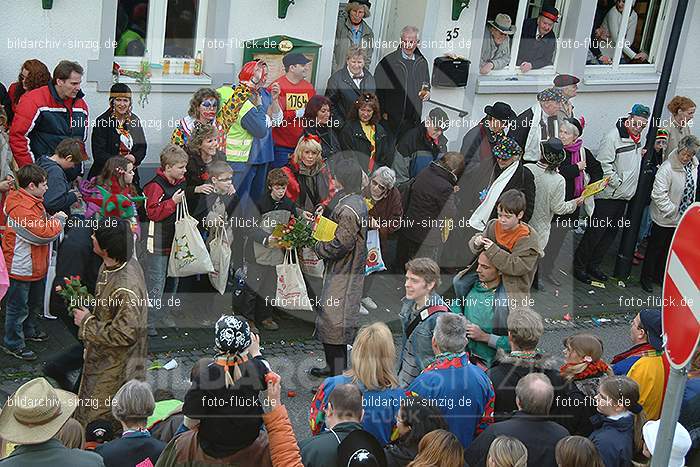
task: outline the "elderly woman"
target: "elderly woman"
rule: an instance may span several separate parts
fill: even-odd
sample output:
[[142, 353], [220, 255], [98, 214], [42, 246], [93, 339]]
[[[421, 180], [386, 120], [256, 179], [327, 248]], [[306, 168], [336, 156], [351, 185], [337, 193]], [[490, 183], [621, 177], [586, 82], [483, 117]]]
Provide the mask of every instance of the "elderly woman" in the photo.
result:
[[396, 350], [391, 331], [384, 322], [377, 322], [360, 328], [353, 343], [353, 350], [351, 356], [351, 368], [342, 374], [325, 379], [318, 389], [311, 405], [309, 420], [312, 433], [316, 435], [322, 432], [325, 426], [325, 412], [330, 394], [337, 385], [354, 384], [360, 387], [364, 400], [368, 404], [363, 403], [364, 415], [362, 422], [364, 429], [373, 434], [382, 445], [388, 444], [396, 417], [399, 412], [400, 403], [406, 396], [405, 390], [399, 388], [395, 367], [396, 359]]
[[692, 135], [682, 137], [679, 143], [677, 149], [673, 150], [657, 171], [652, 190], [650, 212], [652, 223], [652, 229], [641, 274], [641, 285], [646, 292], [653, 293], [653, 282], [661, 283], [666, 259], [674, 233], [682, 215], [695, 200], [698, 174], [698, 162], [696, 155], [700, 146], [700, 140]]
[[393, 150], [390, 146], [389, 137], [383, 126], [379, 123], [381, 116], [379, 101], [376, 95], [369, 93], [363, 93], [354, 103], [349, 113], [348, 118], [340, 133], [340, 142], [343, 150], [353, 152], [365, 174], [371, 173], [380, 166], [392, 166], [393, 160]]
[[[370, 175], [369, 183], [363, 190], [363, 196], [368, 209], [369, 220], [368, 228], [379, 230], [381, 253], [385, 256], [388, 249], [386, 247], [390, 234], [398, 230], [403, 212], [400, 191], [395, 187], [396, 181], [396, 175], [393, 169], [386, 167], [380, 167]], [[362, 304], [365, 309], [376, 309], [377, 305], [368, 294], [375, 276], [373, 274], [366, 277], [364, 284]], [[384, 256], [385, 262], [388, 257]]]
[[667, 149], [664, 152], [664, 160], [675, 149], [677, 148], [679, 143], [682, 138], [691, 134], [691, 130], [690, 126], [696, 110], [696, 105], [694, 101], [687, 97], [681, 96], [676, 96], [668, 103], [667, 107], [672, 116], [662, 127], [667, 130], [669, 134]]
[[[569, 201], [579, 198], [587, 184], [600, 180], [603, 175], [602, 168], [589, 149], [584, 146], [584, 142], [582, 138], [583, 126], [579, 120], [572, 118], [560, 122], [558, 137], [564, 146], [565, 156], [558, 169], [558, 173], [565, 179], [565, 192], [564, 201]], [[575, 228], [579, 218], [579, 205], [572, 213], [562, 216], [556, 216], [551, 227], [551, 232], [545, 250], [545, 255], [540, 264], [541, 277], [546, 279], [555, 286], [561, 286], [560, 282], [555, 274], [555, 263], [568, 232]], [[585, 209], [592, 212], [593, 204], [593, 198], [589, 198], [585, 203]]]
[[331, 120], [332, 110], [332, 102], [326, 97], [322, 95], [314, 95], [308, 102], [306, 106], [302, 121], [304, 129], [303, 135], [313, 135], [317, 136], [322, 147], [322, 157], [326, 160], [331, 159], [333, 155], [341, 150], [339, 141], [335, 131], [339, 128], [337, 121]]
[[370, 17], [370, 8], [371, 4], [369, 0], [348, 0], [346, 7], [346, 15], [339, 15], [338, 22], [336, 29], [336, 36], [333, 57], [333, 72], [341, 69], [345, 63], [348, 49], [353, 46], [361, 48], [363, 52], [365, 60], [365, 65], [369, 68], [371, 64], [372, 53], [374, 45], [374, 33], [370, 27], [364, 19]]
[[165, 447], [165, 443], [152, 437], [147, 428], [147, 420], [153, 413], [155, 406], [155, 401], [148, 383], [134, 379], [127, 382], [118, 390], [113, 399], [112, 406], [112, 414], [121, 424], [123, 431], [120, 438], [98, 446], [94, 451], [102, 456], [106, 467], [126, 465], [155, 465], [161, 453]]
[[100, 174], [107, 160], [115, 156], [120, 156], [124, 157], [134, 164], [134, 185], [139, 187], [139, 180], [138, 167], [145, 157], [147, 149], [147, 145], [142, 125], [137, 115], [132, 113], [132, 91], [126, 84], [116, 83], [110, 88], [109, 101], [109, 108], [96, 119], [91, 138], [93, 158], [93, 163], [88, 174], [88, 179]]
[[355, 101], [364, 93], [376, 93], [376, 84], [373, 76], [365, 66], [365, 62], [364, 51], [360, 48], [353, 45], [348, 50], [345, 66], [331, 75], [327, 83], [326, 91], [326, 95], [333, 104], [332, 110], [334, 123], [339, 125], [335, 128], [339, 129], [344, 125], [346, 118], [352, 108]]
[[220, 97], [216, 90], [209, 88], [202, 88], [195, 92], [190, 101], [190, 106], [187, 115], [178, 121], [174, 130], [171, 136], [171, 143], [184, 147], [187, 143], [196, 126], [203, 123], [215, 123], [216, 116], [220, 105]]

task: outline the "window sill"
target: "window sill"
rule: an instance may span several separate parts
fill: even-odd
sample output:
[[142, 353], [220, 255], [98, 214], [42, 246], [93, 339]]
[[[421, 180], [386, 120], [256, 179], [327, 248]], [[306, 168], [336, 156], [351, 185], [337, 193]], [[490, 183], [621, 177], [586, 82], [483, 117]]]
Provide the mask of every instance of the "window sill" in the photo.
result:
[[535, 70], [529, 73], [521, 73], [507, 74], [503, 73], [484, 75], [478, 75], [476, 92], [477, 94], [510, 93], [529, 93], [538, 92], [547, 87], [551, 87], [556, 73], [548, 70]]
[[[169, 93], [174, 92], [191, 93], [203, 87], [207, 87], [211, 86], [213, 81], [211, 77], [204, 73], [198, 76], [194, 75], [174, 74], [162, 75], [161, 69], [153, 69], [151, 80], [151, 93], [165, 92]], [[138, 86], [136, 80], [130, 77], [124, 76], [120, 76], [119, 81], [126, 84], [131, 85]], [[98, 91], [108, 91], [109, 87], [102, 89], [98, 85]]]

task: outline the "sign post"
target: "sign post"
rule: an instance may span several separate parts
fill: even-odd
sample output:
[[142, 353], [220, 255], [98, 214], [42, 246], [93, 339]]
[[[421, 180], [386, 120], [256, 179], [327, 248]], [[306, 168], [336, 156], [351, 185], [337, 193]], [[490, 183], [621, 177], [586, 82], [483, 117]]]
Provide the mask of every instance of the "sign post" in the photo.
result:
[[687, 367], [694, 353], [700, 339], [700, 251], [694, 243], [700, 228], [700, 203], [694, 203], [684, 213], [675, 231], [669, 252], [663, 286], [662, 318], [664, 347], [671, 366], [654, 453], [652, 457], [652, 467], [664, 467], [668, 465], [677, 422], [687, 378]]

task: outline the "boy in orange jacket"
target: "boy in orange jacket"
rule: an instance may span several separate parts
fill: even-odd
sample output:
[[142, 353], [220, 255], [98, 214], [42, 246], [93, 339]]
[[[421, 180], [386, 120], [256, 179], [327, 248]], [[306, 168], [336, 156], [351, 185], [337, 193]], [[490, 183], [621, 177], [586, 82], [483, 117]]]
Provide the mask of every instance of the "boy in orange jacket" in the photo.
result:
[[25, 347], [25, 340], [40, 342], [48, 338], [47, 334], [39, 330], [35, 321], [34, 314], [42, 312], [49, 257], [49, 244], [57, 238], [63, 230], [67, 217], [62, 211], [49, 218], [43, 203], [43, 197], [48, 188], [47, 171], [34, 164], [28, 164], [17, 171], [19, 189], [11, 191], [6, 199], [7, 228], [2, 241], [2, 248], [11, 284], [7, 292], [3, 349], [9, 354], [17, 358], [28, 361], [36, 360], [36, 354]]

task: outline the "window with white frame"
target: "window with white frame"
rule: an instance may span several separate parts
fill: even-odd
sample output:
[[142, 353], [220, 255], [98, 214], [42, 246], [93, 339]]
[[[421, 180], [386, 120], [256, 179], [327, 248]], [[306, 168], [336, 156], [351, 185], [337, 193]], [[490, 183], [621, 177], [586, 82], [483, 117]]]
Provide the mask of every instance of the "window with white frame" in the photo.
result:
[[601, 65], [589, 67], [594, 70], [615, 71], [622, 69], [633, 72], [635, 68], [648, 68], [639, 65], [654, 65], [658, 63], [664, 49], [662, 45], [664, 32], [671, 2], [667, 0], [612, 0], [605, 6], [598, 5], [591, 42], [591, 46], [587, 59], [587, 65]]
[[[509, 59], [505, 64], [502, 58], [494, 69], [485, 74], [504, 75], [512, 75], [516, 73], [522, 73], [524, 69], [529, 74], [544, 74], [553, 73], [560, 42], [556, 38], [560, 37], [562, 25], [561, 20], [566, 14], [568, 0], [520, 0], [516, 2], [509, 0], [490, 0], [487, 15], [487, 24], [485, 25], [483, 50], [489, 47], [496, 48], [497, 36], [491, 37], [493, 29], [490, 25], [497, 20], [497, 15], [507, 15], [515, 31], [504, 40], [510, 44], [509, 51]], [[547, 52], [544, 58], [542, 53], [544, 44], [549, 40], [547, 33], [543, 34], [539, 24], [541, 13], [544, 7], [553, 7], [559, 11], [559, 22], [545, 21], [544, 29], [550, 27], [555, 39], [551, 40], [551, 55]], [[520, 67], [524, 62], [532, 65], [526, 68]], [[499, 16], [501, 20], [506, 18]], [[487, 71], [488, 67], [481, 72]]]
[[201, 50], [205, 39], [207, 0], [118, 0], [118, 6], [115, 39], [116, 37], [115, 59], [121, 66], [129, 68], [138, 67], [146, 52], [151, 63], [160, 63], [165, 59], [172, 59], [173, 65], [179, 60], [185, 62], [194, 59], [198, 50]]

